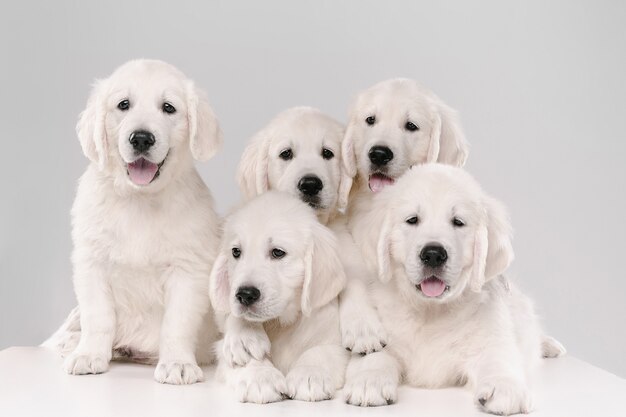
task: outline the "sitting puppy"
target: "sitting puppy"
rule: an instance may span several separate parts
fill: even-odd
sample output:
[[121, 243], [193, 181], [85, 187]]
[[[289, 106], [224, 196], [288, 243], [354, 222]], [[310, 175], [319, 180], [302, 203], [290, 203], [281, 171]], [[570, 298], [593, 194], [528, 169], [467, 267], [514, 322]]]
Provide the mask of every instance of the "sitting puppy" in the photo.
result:
[[379, 405], [395, 397], [395, 390], [400, 377], [409, 385], [428, 388], [468, 385], [473, 389], [476, 402], [482, 410], [496, 414], [528, 413], [532, 407], [529, 383], [539, 356], [540, 330], [529, 300], [501, 275], [513, 260], [510, 225], [504, 208], [500, 203], [484, 193], [474, 179], [461, 169], [439, 164], [427, 164], [414, 167], [389, 188], [376, 197], [370, 209], [353, 214], [349, 228], [371, 267], [377, 271], [380, 279], [373, 289], [378, 310], [389, 335], [387, 350], [351, 361], [346, 382], [346, 398], [349, 403], [361, 405]]
[[226, 320], [230, 325], [225, 331], [225, 338], [232, 332], [242, 332], [237, 338], [245, 338], [248, 326], [261, 326], [271, 342], [271, 359], [251, 359], [242, 367], [232, 367], [220, 353], [222, 349], [218, 346], [218, 374], [234, 387], [240, 402], [265, 403], [279, 401], [285, 396], [298, 400], [315, 401], [329, 399], [343, 384], [347, 353], [341, 346], [338, 311], [336, 297], [343, 288], [345, 277], [337, 252], [337, 243], [333, 234], [317, 221], [314, 210], [298, 199], [285, 193], [269, 191], [249, 202], [226, 219], [221, 249], [210, 276], [210, 297], [216, 311], [229, 315]]
[[[210, 346], [217, 336], [206, 292], [208, 278], [218, 245], [218, 219], [213, 209], [212, 197], [194, 167], [194, 160], [207, 160], [220, 148], [222, 136], [215, 116], [203, 94], [176, 68], [162, 61], [136, 60], [122, 65], [108, 78], [97, 82], [77, 125], [78, 136], [84, 152], [91, 162], [80, 182], [72, 211], [74, 251], [72, 258], [74, 270], [74, 286], [79, 306], [48, 344], [71, 349], [63, 364], [69, 374], [96, 374], [106, 371], [113, 354], [151, 363], [158, 361], [154, 376], [158, 382], [178, 384], [194, 383], [203, 377], [196, 360], [206, 363], [211, 361]], [[195, 352], [200, 343], [205, 346], [204, 350]]]
[[[341, 124], [316, 109], [308, 107], [293, 107], [282, 112], [252, 138], [244, 151], [239, 165], [237, 177], [242, 193], [249, 199], [270, 190], [279, 190], [295, 196], [314, 208], [320, 222], [330, 227], [336, 234], [342, 250], [342, 259], [348, 280], [345, 289], [340, 296], [340, 321], [343, 347], [357, 353], [366, 353], [382, 349], [385, 338], [384, 330], [368, 298], [367, 291], [361, 281], [368, 272], [364, 269], [360, 254], [345, 227], [345, 219], [340, 212], [345, 206], [352, 181], [343, 169], [341, 161], [341, 142], [345, 131]], [[248, 333], [245, 340], [233, 339], [240, 332], [227, 332], [223, 345], [224, 355], [231, 364], [244, 365], [250, 357], [261, 360], [269, 351], [269, 341], [262, 333]], [[254, 342], [254, 347], [245, 341]]]

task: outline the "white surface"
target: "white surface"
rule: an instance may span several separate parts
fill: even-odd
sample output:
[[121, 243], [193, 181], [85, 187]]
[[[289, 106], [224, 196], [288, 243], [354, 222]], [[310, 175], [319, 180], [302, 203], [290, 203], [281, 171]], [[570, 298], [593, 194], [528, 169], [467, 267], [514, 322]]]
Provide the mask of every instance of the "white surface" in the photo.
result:
[[[292, 401], [263, 405], [237, 403], [229, 390], [213, 380], [213, 368], [205, 368], [205, 382], [188, 386], [161, 385], [152, 380], [153, 367], [123, 363], [113, 363], [109, 371], [103, 375], [75, 376], [66, 375], [61, 368], [62, 360], [54, 353], [45, 348], [10, 348], [0, 352], [0, 417], [32, 416], [144, 416], [192, 416], [253, 415], [257, 417], [268, 415], [307, 416], [360, 416], [405, 415], [434, 417], [487, 416], [474, 408], [471, 392], [460, 388], [436, 390], [422, 390], [401, 387], [397, 404], [385, 407], [364, 409], [346, 405], [338, 399], [316, 403]], [[626, 410], [626, 381], [612, 374], [572, 357], [544, 361], [536, 389], [537, 408], [532, 417], [551, 416], [565, 417], [590, 416], [623, 416]]]

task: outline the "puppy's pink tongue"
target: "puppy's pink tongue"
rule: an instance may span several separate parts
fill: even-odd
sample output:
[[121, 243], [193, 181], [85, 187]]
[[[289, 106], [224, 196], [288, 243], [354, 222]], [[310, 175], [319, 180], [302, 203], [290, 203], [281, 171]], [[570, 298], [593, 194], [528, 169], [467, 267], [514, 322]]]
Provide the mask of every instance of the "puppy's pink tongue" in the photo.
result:
[[139, 159], [135, 161], [128, 164], [127, 167], [128, 171], [131, 181], [137, 185], [146, 185], [150, 183], [154, 178], [158, 170], [158, 165], [143, 158], [139, 158]]
[[437, 297], [444, 293], [446, 287], [445, 283], [441, 280], [435, 277], [431, 277], [421, 282], [420, 284], [422, 293], [428, 297]]
[[372, 192], [376, 193], [381, 191], [385, 186], [394, 184], [394, 180], [386, 176], [379, 174], [372, 174], [369, 179], [369, 187]]

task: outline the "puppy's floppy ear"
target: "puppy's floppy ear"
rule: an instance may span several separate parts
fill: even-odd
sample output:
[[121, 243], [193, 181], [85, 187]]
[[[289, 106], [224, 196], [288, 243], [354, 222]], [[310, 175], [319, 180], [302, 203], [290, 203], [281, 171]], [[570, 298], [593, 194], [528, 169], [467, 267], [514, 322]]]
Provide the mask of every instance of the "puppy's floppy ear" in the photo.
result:
[[480, 291], [485, 282], [496, 277], [502, 273], [507, 269], [514, 258], [514, 253], [512, 247], [512, 228], [505, 208], [500, 202], [486, 195], [484, 199], [485, 210], [483, 223], [478, 227], [474, 245], [474, 256], [470, 281], [471, 288], [475, 291]]
[[238, 166], [237, 175], [237, 179], [240, 189], [246, 198], [250, 199], [267, 191], [269, 187], [268, 168], [269, 170], [269, 149], [270, 137], [269, 133], [264, 129], [256, 134], [245, 148]]
[[346, 278], [343, 266], [338, 255], [338, 247], [336, 238], [330, 230], [317, 222], [312, 230], [312, 241], [306, 251], [304, 260], [305, 270], [301, 302], [301, 310], [305, 316], [310, 316], [312, 311], [327, 304], [339, 295], [345, 286]]
[[79, 116], [79, 120], [76, 126], [76, 131], [82, 148], [85, 155], [102, 169], [106, 165], [108, 149], [105, 123], [106, 115], [106, 93], [107, 85], [106, 80], [97, 80], [94, 85], [88, 99], [86, 107]]
[[432, 126], [429, 151], [428, 150], [427, 162], [437, 162], [454, 166], [462, 167], [465, 163], [468, 153], [468, 145], [458, 118], [457, 112], [438, 99], [433, 104], [433, 118], [431, 121]]
[[228, 273], [228, 264], [227, 266], [228, 257], [222, 249], [219, 254], [213, 265], [209, 280], [209, 296], [213, 307], [216, 312], [228, 313], [230, 310], [230, 305], [229, 301], [231, 288]]
[[187, 81], [187, 105], [188, 113], [189, 145], [194, 159], [201, 161], [206, 161], [215, 155], [217, 151], [221, 149], [223, 138], [222, 132], [216, 117], [211, 107], [205, 94], [196, 87], [192, 81]]
[[392, 276], [391, 253], [391, 217], [388, 213], [385, 217], [382, 224], [378, 238], [376, 249], [377, 270], [380, 281], [386, 283], [390, 281]]
[[353, 183], [353, 179], [356, 175], [357, 171], [356, 162], [356, 155], [354, 147], [355, 139], [354, 134], [355, 136], [355, 121], [352, 117], [346, 129], [341, 145], [341, 155], [342, 159], [341, 170], [341, 178], [339, 192], [338, 206], [341, 211], [347, 207], [350, 191]]

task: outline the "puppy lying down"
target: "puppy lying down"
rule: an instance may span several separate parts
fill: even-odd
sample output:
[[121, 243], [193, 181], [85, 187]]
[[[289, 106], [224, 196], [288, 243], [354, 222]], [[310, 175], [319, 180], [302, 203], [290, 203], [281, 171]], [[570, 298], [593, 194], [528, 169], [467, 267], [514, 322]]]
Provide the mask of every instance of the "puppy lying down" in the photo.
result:
[[530, 384], [533, 371], [540, 358], [540, 329], [530, 301], [501, 275], [513, 260], [510, 223], [503, 205], [484, 193], [472, 177], [459, 168], [437, 164], [425, 164], [411, 169], [392, 186], [380, 193], [369, 208], [356, 208], [350, 220], [350, 228], [370, 267], [378, 272], [379, 280], [373, 284], [373, 299], [388, 333], [387, 350], [351, 360], [347, 370], [345, 393], [347, 402], [358, 405], [382, 405], [395, 400], [397, 384], [401, 381], [416, 387], [434, 388], [464, 385], [471, 387], [477, 405], [484, 411], [504, 415], [529, 412], [532, 407]]
[[[330, 230], [318, 222], [314, 210], [296, 197], [276, 191], [269, 191], [250, 201], [227, 218], [221, 248], [210, 277], [210, 297], [217, 314], [222, 314], [221, 327], [225, 330], [224, 339], [217, 344], [218, 376], [234, 388], [238, 399], [243, 402], [265, 403], [279, 401], [286, 397], [299, 400], [316, 401], [332, 398], [335, 391], [342, 387], [348, 355], [341, 343], [337, 297], [344, 286], [345, 276], [338, 254], [337, 242]], [[269, 348], [270, 356], [252, 360], [246, 349], [256, 349]], [[234, 365], [240, 356], [248, 356], [243, 366]]]

